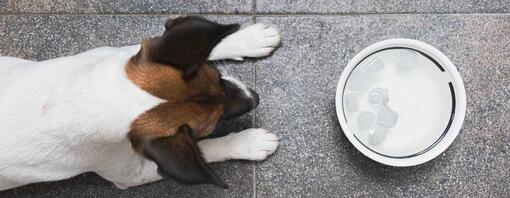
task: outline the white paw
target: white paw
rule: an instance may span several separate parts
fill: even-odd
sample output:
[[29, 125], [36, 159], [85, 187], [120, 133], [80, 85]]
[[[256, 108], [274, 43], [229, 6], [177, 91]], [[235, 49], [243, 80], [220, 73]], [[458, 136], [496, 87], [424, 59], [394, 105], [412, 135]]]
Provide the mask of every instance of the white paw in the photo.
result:
[[211, 53], [210, 58], [213, 59], [220, 59], [225, 58], [237, 60], [243, 60], [243, 57], [261, 57], [269, 55], [280, 42], [281, 36], [279, 32], [276, 28], [263, 24], [254, 24], [238, 31], [230, 35], [225, 38], [215, 47]]
[[279, 140], [277, 136], [273, 134], [268, 132], [264, 129], [259, 129], [251, 128], [232, 135], [231, 143], [232, 147], [231, 148], [232, 154], [231, 158], [235, 159], [258, 160], [262, 160], [276, 151], [279, 143]]
[[113, 183], [116, 187], [122, 190], [125, 190], [129, 188], [130, 186], [125, 184], [119, 183]]
[[281, 36], [277, 29], [264, 24], [255, 24], [242, 29], [239, 33], [240, 47], [242, 47], [243, 57], [260, 57], [269, 55], [280, 42]]

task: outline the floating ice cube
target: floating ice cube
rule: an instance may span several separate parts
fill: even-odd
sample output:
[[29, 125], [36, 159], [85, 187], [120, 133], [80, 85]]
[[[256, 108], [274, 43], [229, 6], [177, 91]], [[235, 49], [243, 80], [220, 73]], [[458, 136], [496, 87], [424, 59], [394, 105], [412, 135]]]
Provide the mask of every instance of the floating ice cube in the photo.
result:
[[375, 56], [373, 57], [371, 57], [367, 60], [365, 68], [367, 74], [371, 75], [378, 74], [384, 67], [384, 63], [379, 57]]
[[367, 111], [362, 111], [357, 117], [357, 123], [360, 129], [373, 129], [375, 125], [375, 114], [371, 112]]
[[396, 125], [399, 116], [398, 113], [389, 108], [387, 105], [384, 105], [379, 111], [377, 114], [377, 124], [380, 125], [390, 128], [394, 127]]
[[352, 112], [356, 111], [358, 108], [359, 104], [358, 99], [359, 101], [359, 95], [355, 92], [349, 92], [344, 95], [345, 99], [345, 107], [347, 111]]
[[412, 50], [408, 50], [404, 49], [403, 50], [399, 50], [399, 54], [397, 57], [397, 66], [404, 69], [410, 69], [415, 67], [416, 66], [418, 57], [421, 56], [420, 54]]
[[388, 90], [384, 88], [380, 88], [376, 87], [377, 88], [372, 88], [369, 93], [368, 98], [369, 102], [373, 104], [378, 104], [380, 105], [387, 104], [389, 100], [388, 95]]
[[374, 145], [375, 146], [381, 144], [384, 140], [385, 139], [389, 129], [386, 127], [381, 125], [377, 125], [375, 129], [370, 131], [369, 133], [368, 140], [370, 145]]

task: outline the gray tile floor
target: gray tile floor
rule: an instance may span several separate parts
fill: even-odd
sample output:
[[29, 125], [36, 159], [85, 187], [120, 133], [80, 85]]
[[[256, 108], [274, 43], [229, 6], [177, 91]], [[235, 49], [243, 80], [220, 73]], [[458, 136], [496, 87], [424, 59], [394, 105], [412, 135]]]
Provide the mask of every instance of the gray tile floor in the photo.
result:
[[[227, 190], [206, 186], [186, 186], [170, 181], [162, 181], [122, 191], [90, 172], [64, 181], [30, 185], [0, 193], [0, 197], [261, 197], [458, 197], [510, 197], [510, 42], [510, 2], [506, 0], [482, 1], [470, 0], [394, 1], [372, 0], [353, 1], [349, 0], [290, 1], [286, 0], [191, 0], [150, 0], [146, 1], [126, 0], [113, 1], [103, 0], [0, 0], [0, 54], [40, 60], [73, 54], [88, 49], [105, 45], [118, 46], [136, 43], [143, 38], [161, 33], [163, 20], [181, 14], [197, 14], [222, 22], [237, 22], [245, 24], [260, 22], [276, 25], [283, 33], [282, 46], [269, 58], [238, 63], [230, 62], [222, 63], [258, 91], [262, 98], [260, 107], [256, 111], [220, 128], [227, 131], [233, 131], [254, 126], [266, 128], [278, 134], [283, 140], [276, 154], [264, 162], [239, 161], [216, 164], [213, 166], [231, 187]], [[354, 148], [343, 135], [335, 115], [334, 98], [336, 82], [348, 60], [365, 47], [380, 40], [398, 37], [418, 39], [435, 46], [446, 54], [457, 66], [465, 83], [468, 100], [467, 114], [462, 131], [449, 149], [437, 158], [425, 164], [408, 168], [394, 168], [378, 164], [365, 157]]]

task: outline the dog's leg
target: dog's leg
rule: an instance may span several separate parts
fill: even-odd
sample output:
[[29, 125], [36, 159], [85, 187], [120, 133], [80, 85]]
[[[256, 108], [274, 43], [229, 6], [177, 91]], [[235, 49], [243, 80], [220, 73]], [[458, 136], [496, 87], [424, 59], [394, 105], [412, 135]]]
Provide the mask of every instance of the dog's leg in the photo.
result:
[[273, 153], [277, 148], [279, 141], [277, 136], [262, 129], [250, 128], [252, 129], [247, 129], [238, 133], [232, 133], [224, 137], [211, 139], [206, 139], [198, 142], [198, 146], [203, 154], [204, 159], [208, 162], [214, 162], [223, 161], [231, 159], [258, 160], [262, 160]]
[[278, 30], [274, 28], [264, 24], [254, 24], [238, 31], [226, 37], [217, 45], [213, 49], [209, 57], [209, 60], [231, 59], [236, 60], [243, 60], [243, 57], [261, 57], [269, 55], [273, 50], [280, 42], [281, 36]]
[[20, 186], [24, 185], [22, 183], [12, 182], [8, 180], [7, 180], [4, 178], [0, 177], [0, 191], [1, 191], [13, 188]]
[[[197, 143], [206, 162], [217, 162], [232, 159], [257, 160], [262, 160], [273, 153], [277, 148], [279, 141], [277, 136], [262, 129], [250, 128], [237, 133], [232, 133], [224, 137], [202, 140]], [[112, 160], [115, 162], [120, 161], [123, 163], [115, 163], [107, 168], [94, 171], [105, 179], [110, 181], [115, 184], [118, 188], [123, 189], [144, 184], [163, 179], [158, 173], [158, 166], [152, 161], [145, 159], [140, 156], [132, 158], [120, 159]]]
[[34, 63], [34, 61], [27, 60], [19, 58], [13, 57], [4, 56], [0, 56], [0, 66], [10, 66], [21, 65], [25, 64]]

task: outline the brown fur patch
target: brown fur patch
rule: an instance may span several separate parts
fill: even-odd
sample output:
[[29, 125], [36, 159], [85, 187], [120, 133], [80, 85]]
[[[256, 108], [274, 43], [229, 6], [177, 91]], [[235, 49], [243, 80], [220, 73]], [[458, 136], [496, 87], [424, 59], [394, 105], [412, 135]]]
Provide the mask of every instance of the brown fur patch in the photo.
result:
[[[143, 58], [133, 58], [128, 63], [126, 67], [126, 72], [129, 79], [142, 89], [155, 96], [168, 101], [157, 106], [141, 115], [132, 123], [131, 128], [130, 136], [138, 136], [142, 134], [155, 137], [171, 136], [181, 126], [185, 124], [189, 125], [195, 132], [194, 137], [199, 138], [206, 136], [214, 129], [216, 123], [223, 113], [223, 104], [222, 100], [223, 96], [222, 88], [220, 84], [220, 75], [217, 70], [207, 65], [205, 65], [198, 70], [193, 78], [188, 80], [184, 79], [181, 71], [173, 67], [151, 62]], [[144, 42], [144, 46], [148, 44]]]

